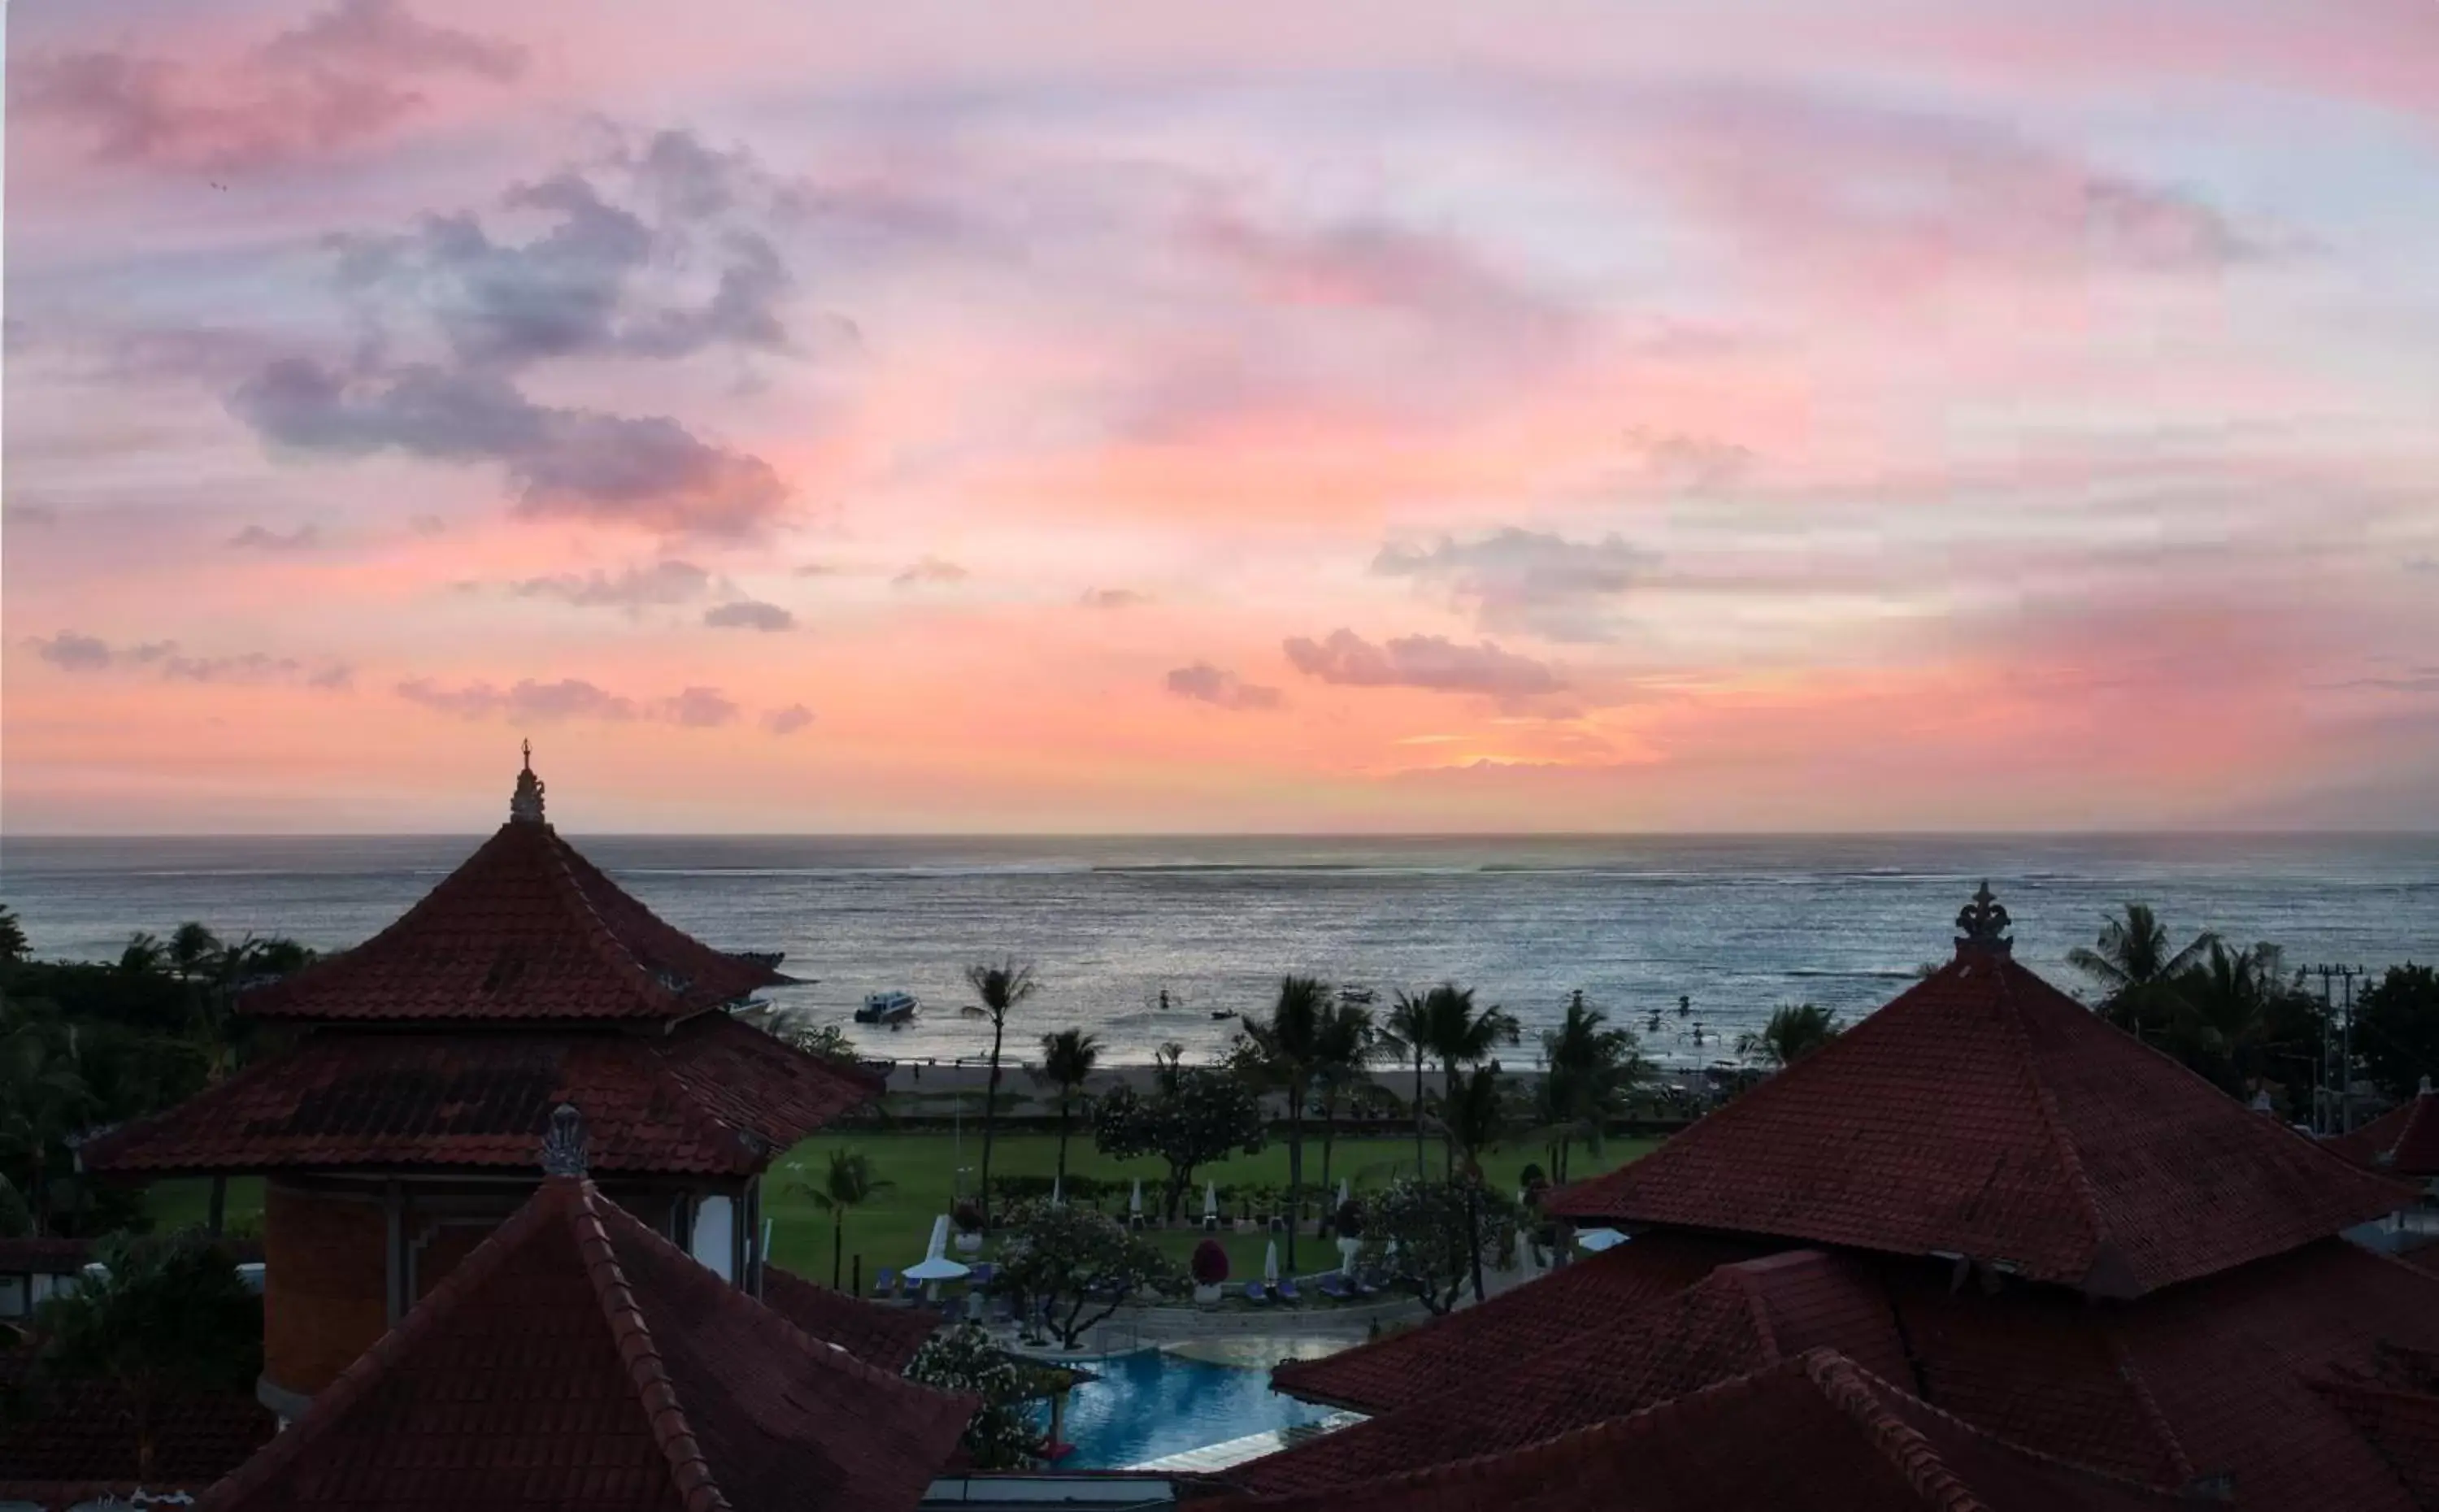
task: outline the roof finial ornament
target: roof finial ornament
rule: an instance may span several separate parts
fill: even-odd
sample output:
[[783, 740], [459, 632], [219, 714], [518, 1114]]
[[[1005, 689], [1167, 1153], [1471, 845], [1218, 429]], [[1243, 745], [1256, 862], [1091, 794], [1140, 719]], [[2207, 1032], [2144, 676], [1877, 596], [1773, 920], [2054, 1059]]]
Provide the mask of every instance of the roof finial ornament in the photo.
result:
[[589, 1162], [587, 1130], [581, 1114], [574, 1105], [562, 1102], [552, 1112], [548, 1130], [541, 1146], [541, 1165], [546, 1178], [582, 1178], [587, 1175]]
[[1985, 879], [1969, 903], [1960, 910], [1956, 922], [1960, 934], [1956, 942], [1960, 950], [1975, 948], [2003, 954], [2011, 953], [2011, 941], [2005, 936], [2011, 923], [2005, 907], [1998, 903]]
[[518, 777], [510, 807], [511, 822], [544, 823], [543, 784], [532, 770], [530, 739], [523, 742], [525, 764]]

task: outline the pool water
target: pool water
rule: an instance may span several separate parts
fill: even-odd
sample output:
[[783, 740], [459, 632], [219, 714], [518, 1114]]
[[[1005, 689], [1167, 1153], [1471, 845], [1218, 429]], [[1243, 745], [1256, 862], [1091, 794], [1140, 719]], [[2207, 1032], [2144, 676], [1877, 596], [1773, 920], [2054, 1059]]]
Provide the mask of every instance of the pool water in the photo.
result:
[[[1077, 1450], [1058, 1462], [1060, 1468], [1118, 1468], [1267, 1432], [1315, 1425], [1341, 1414], [1272, 1391], [1267, 1366], [1218, 1362], [1154, 1348], [1092, 1361], [1088, 1368], [1100, 1379], [1077, 1385], [1069, 1396], [1061, 1433]], [[1041, 1420], [1047, 1426], [1046, 1403]]]

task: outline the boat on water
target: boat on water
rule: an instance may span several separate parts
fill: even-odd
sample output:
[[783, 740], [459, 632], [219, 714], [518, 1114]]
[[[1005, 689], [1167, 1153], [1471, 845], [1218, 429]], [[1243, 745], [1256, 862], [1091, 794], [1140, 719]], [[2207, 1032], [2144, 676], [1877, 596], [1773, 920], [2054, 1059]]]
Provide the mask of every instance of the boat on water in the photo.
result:
[[1213, 1010], [1210, 1016], [1213, 1021], [1224, 1021], [1237, 1018], [1238, 1014], [1234, 1010]]
[[854, 1014], [854, 1021], [860, 1023], [893, 1025], [911, 1021], [918, 1011], [919, 1004], [916, 996], [903, 991], [895, 990], [869, 994]]

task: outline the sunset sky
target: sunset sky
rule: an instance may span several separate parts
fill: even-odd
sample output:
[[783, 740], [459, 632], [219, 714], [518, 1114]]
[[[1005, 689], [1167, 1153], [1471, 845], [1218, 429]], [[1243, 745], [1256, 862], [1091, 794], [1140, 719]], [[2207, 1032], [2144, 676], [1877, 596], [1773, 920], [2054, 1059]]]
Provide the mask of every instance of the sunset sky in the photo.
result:
[[1501, 830], [2439, 827], [2439, 4], [2425, 0], [1933, 0], [1130, 4], [19, 0], [7, 12], [5, 821], [9, 832], [475, 830], [502, 818], [522, 738], [577, 830]]

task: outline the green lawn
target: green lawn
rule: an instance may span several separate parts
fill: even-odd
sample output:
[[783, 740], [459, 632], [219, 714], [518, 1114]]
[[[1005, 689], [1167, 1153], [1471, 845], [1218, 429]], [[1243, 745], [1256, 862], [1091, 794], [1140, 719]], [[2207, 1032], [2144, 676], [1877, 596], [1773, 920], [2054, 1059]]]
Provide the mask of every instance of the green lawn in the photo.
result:
[[[867, 1288], [877, 1266], [899, 1268], [921, 1257], [935, 1219], [951, 1209], [954, 1172], [961, 1163], [970, 1170], [964, 1187], [971, 1191], [980, 1153], [980, 1138], [970, 1130], [962, 1140], [962, 1162], [954, 1136], [935, 1133], [871, 1133], [816, 1137], [794, 1148], [774, 1166], [765, 1184], [765, 1213], [774, 1219], [773, 1259], [825, 1283], [830, 1278], [831, 1229], [830, 1218], [787, 1189], [792, 1180], [819, 1183], [830, 1150], [845, 1146], [869, 1154], [879, 1176], [897, 1185], [849, 1218], [845, 1238], [849, 1280], [859, 1252]], [[1412, 1139], [1340, 1140], [1333, 1155], [1331, 1181], [1351, 1177], [1359, 1191], [1414, 1168]], [[1275, 1139], [1263, 1151], [1199, 1169], [1183, 1216], [1190, 1219], [1200, 1215], [1202, 1180], [1285, 1185], [1288, 1150]], [[1148, 1214], [1154, 1213], [1166, 1166], [1157, 1159], [1117, 1161], [1098, 1153], [1086, 1137], [1070, 1142], [1069, 1170], [1098, 1178], [1143, 1178]], [[993, 1175], [1050, 1175], [1056, 1168], [1056, 1138], [1024, 1133], [996, 1142]], [[1235, 1279], [1258, 1276], [1269, 1234], [1222, 1231]], [[1606, 1171], [1656, 1147], [1655, 1140], [1615, 1140], [1596, 1161], [1578, 1149], [1571, 1161], [1571, 1176], [1585, 1177]], [[1492, 1183], [1513, 1189], [1524, 1164], [1540, 1159], [1540, 1151], [1521, 1147], [1490, 1155], [1486, 1165]], [[1311, 1272], [1335, 1262], [1335, 1247], [1308, 1236], [1299, 1241], [1299, 1268]], [[1155, 1231], [1151, 1237], [1184, 1262], [1202, 1235], [1190, 1226], [1183, 1231]], [[1306, 1182], [1318, 1184], [1320, 1162], [1317, 1141], [1306, 1149]], [[1428, 1152], [1434, 1170], [1443, 1157], [1435, 1144]]]
[[[980, 1136], [970, 1130], [963, 1135], [880, 1131], [819, 1136], [793, 1148], [774, 1166], [765, 1184], [765, 1212], [774, 1221], [774, 1261], [826, 1283], [830, 1277], [832, 1229], [829, 1218], [790, 1188], [794, 1181], [819, 1182], [830, 1151], [846, 1146], [868, 1153], [880, 1177], [896, 1184], [848, 1220], [845, 1242], [849, 1272], [861, 1253], [866, 1287], [879, 1267], [899, 1268], [921, 1258], [934, 1220], [951, 1209], [958, 1166], [966, 1167], [965, 1190], [971, 1191], [980, 1156]], [[1342, 1139], [1333, 1154], [1331, 1181], [1350, 1177], [1360, 1191], [1413, 1168], [1414, 1146], [1410, 1139]], [[1275, 1139], [1258, 1154], [1235, 1158], [1199, 1171], [1185, 1208], [1188, 1219], [1201, 1214], [1201, 1181], [1285, 1185], [1287, 1147]], [[1156, 1159], [1119, 1162], [1099, 1154], [1086, 1135], [1070, 1142], [1069, 1170], [1098, 1178], [1143, 1178], [1148, 1212], [1155, 1211], [1166, 1165]], [[208, 1183], [198, 1179], [153, 1183], [146, 1201], [156, 1222], [164, 1227], [202, 1223], [208, 1201]], [[1057, 1140], [1051, 1135], [1025, 1133], [1003, 1137], [994, 1147], [993, 1174], [1049, 1176], [1056, 1168]], [[232, 1231], [252, 1232], [258, 1228], [262, 1185], [260, 1179], [236, 1179], [229, 1183], [226, 1215]], [[1570, 1175], [1588, 1178], [1654, 1148], [1655, 1140], [1614, 1140], [1598, 1159], [1576, 1150]], [[1236, 1280], [1258, 1275], [1269, 1234], [1222, 1231]], [[1541, 1159], [1540, 1150], [1522, 1147], [1492, 1154], [1486, 1165], [1492, 1183], [1512, 1190], [1525, 1163]], [[1318, 1271], [1334, 1260], [1334, 1247], [1308, 1236], [1299, 1241], [1299, 1269]], [[1183, 1263], [1202, 1235], [1190, 1227], [1151, 1236]], [[1306, 1181], [1318, 1185], [1321, 1157], [1317, 1141], [1306, 1147]], [[1435, 1170], [1442, 1155], [1436, 1143], [1428, 1151]]]

